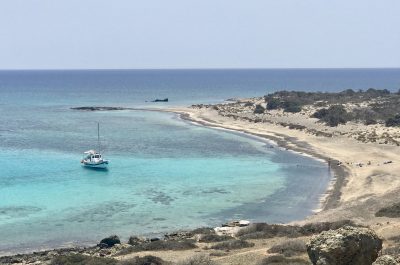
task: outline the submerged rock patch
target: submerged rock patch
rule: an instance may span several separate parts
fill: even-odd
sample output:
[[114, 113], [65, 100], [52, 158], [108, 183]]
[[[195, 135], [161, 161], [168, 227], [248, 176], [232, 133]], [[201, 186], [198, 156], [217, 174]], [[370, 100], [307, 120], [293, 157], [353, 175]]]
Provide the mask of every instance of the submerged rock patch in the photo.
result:
[[83, 222], [87, 221], [94, 222], [102, 222], [106, 219], [110, 219], [119, 214], [127, 213], [131, 209], [137, 205], [135, 204], [123, 202], [105, 202], [107, 203], [102, 203], [89, 208], [84, 209], [73, 215], [67, 219], [67, 221], [74, 222]]
[[0, 215], [6, 216], [10, 218], [20, 218], [25, 217], [30, 215], [41, 211], [43, 209], [38, 207], [32, 206], [10, 206], [8, 207], [0, 207]]
[[175, 200], [172, 197], [161, 191], [153, 190], [154, 189], [150, 190], [149, 191], [150, 195], [149, 198], [155, 203], [159, 203], [165, 205], [171, 205], [169, 204]]

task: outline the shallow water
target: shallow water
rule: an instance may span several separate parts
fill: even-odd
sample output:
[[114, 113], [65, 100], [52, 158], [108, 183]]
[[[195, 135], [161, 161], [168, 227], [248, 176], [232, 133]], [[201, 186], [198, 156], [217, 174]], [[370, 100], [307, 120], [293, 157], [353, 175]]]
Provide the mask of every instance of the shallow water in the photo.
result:
[[[110, 234], [118, 234], [124, 239], [133, 234], [156, 235], [175, 230], [218, 225], [229, 220], [242, 218], [254, 221], [285, 222], [303, 218], [312, 213], [330, 180], [330, 173], [325, 163], [278, 148], [271, 148], [269, 143], [241, 134], [201, 127], [186, 122], [169, 113], [136, 111], [94, 112], [72, 111], [70, 107], [86, 105], [154, 106], [144, 100], [175, 96], [177, 100], [167, 105], [218, 101], [227, 97], [264, 95], [264, 85], [274, 73], [246, 72], [174, 73], [162, 73], [159, 77], [152, 71], [141, 74], [137, 72], [41, 72], [0, 72], [0, 237], [8, 239], [0, 241], [0, 254], [76, 244], [91, 244]], [[105, 156], [111, 161], [109, 171], [96, 171], [82, 168], [79, 163], [82, 152], [96, 146], [97, 121], [101, 122], [101, 142]], [[300, 78], [303, 82], [316, 85], [311, 72], [308, 79], [296, 72], [290, 82], [283, 78], [282, 86]]]

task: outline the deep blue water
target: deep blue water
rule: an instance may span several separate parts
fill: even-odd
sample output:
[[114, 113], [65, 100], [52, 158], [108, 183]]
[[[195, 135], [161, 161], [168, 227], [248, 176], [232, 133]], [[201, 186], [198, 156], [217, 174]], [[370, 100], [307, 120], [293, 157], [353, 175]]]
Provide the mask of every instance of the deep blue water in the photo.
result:
[[[0, 254], [73, 244], [91, 244], [110, 234], [118, 234], [124, 239], [133, 234], [156, 235], [175, 230], [217, 225], [232, 219], [242, 218], [254, 221], [285, 222], [303, 218], [312, 213], [331, 178], [325, 163], [278, 148], [267, 148], [270, 144], [246, 135], [196, 126], [181, 120], [173, 114], [141, 111], [93, 112], [72, 111], [69, 107], [97, 105], [141, 107], [185, 105], [196, 103], [218, 102], [228, 98], [258, 96], [280, 89], [317, 91], [335, 91], [351, 88], [355, 89], [382, 88], [397, 90], [400, 86], [400, 71], [396, 69], [371, 70], [162, 70], [86, 71], [0, 71], [0, 237], [8, 239], [0, 241]], [[109, 171], [102, 172], [84, 169], [79, 164], [82, 152], [96, 145], [96, 122], [101, 122], [102, 149], [111, 162]], [[169, 97], [170, 103], [150, 103], [146, 100]]]
[[0, 88], [1, 94], [0, 103], [48, 104], [52, 105], [65, 104], [128, 104], [142, 104], [147, 100], [167, 97], [172, 101], [168, 104], [181, 104], [222, 101], [228, 98], [252, 96], [258, 96], [278, 90], [333, 91], [340, 91], [346, 89], [364, 89], [373, 88], [388, 89], [394, 91], [400, 90], [400, 69], [264, 69], [257, 70], [113, 70], [59, 71], [0, 71]]

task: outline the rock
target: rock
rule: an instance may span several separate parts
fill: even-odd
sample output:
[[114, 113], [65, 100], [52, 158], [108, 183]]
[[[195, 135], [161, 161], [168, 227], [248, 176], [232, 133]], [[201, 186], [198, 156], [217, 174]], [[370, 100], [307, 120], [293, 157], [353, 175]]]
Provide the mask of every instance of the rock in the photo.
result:
[[249, 225], [250, 223], [250, 221], [244, 220], [234, 220], [236, 221], [232, 221], [225, 224], [222, 224], [222, 227], [244, 227]]
[[110, 111], [123, 110], [128, 109], [130, 108], [116, 107], [98, 106], [85, 106], [83, 107], [74, 107], [70, 108], [73, 110], [86, 111]]
[[375, 265], [397, 265], [398, 263], [393, 257], [388, 255], [385, 255], [380, 257], [372, 264]]
[[134, 246], [140, 245], [140, 244], [144, 243], [149, 242], [149, 239], [145, 238], [135, 237], [137, 236], [131, 236], [128, 241], [128, 244]]
[[151, 102], [168, 102], [169, 101], [168, 98], [164, 98], [166, 99], [156, 99]]
[[98, 245], [101, 248], [109, 248], [115, 245], [115, 244], [119, 244], [121, 243], [119, 237], [115, 235], [102, 239]]
[[265, 108], [259, 104], [257, 105], [256, 106], [254, 110], [254, 114], [261, 114], [265, 112]]
[[307, 246], [307, 251], [311, 262], [315, 265], [371, 265], [373, 261], [375, 261], [378, 256], [378, 252], [382, 249], [382, 240], [371, 230], [367, 228], [360, 228], [345, 226], [344, 227], [334, 230], [325, 231], [318, 235], [313, 236]]
[[111, 255], [111, 251], [107, 249], [102, 249], [99, 251], [99, 255], [100, 257], [104, 257], [110, 255]]
[[187, 231], [181, 231], [179, 232], [167, 234], [164, 235], [164, 239], [167, 240], [176, 240], [189, 239], [193, 237], [195, 235], [191, 232]]

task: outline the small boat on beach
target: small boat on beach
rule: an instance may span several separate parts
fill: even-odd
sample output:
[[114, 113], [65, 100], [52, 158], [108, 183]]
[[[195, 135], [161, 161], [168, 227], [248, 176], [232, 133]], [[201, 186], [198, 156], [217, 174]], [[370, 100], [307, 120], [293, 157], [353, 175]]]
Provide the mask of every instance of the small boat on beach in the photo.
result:
[[98, 125], [98, 151], [92, 150], [90, 150], [83, 153], [85, 154], [81, 162], [83, 166], [91, 168], [106, 169], [108, 165], [109, 161], [103, 158], [103, 157], [100, 151], [100, 139], [99, 126], [99, 122]]

